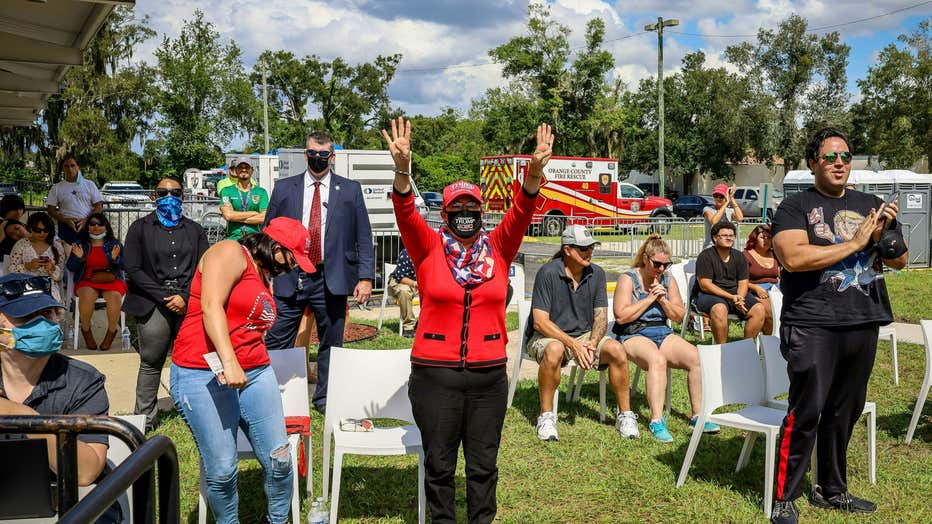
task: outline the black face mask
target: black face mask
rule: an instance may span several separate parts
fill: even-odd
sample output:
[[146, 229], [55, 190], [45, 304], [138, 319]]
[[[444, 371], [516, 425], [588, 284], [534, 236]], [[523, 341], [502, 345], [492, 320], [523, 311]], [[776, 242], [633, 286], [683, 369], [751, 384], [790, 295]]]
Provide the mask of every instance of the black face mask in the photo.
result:
[[466, 239], [470, 238], [477, 234], [482, 226], [481, 211], [470, 211], [464, 210], [459, 212], [449, 213], [447, 215], [448, 219], [447, 224], [452, 233], [461, 238]]
[[328, 170], [329, 166], [329, 158], [322, 158], [318, 156], [308, 157], [307, 164], [309, 169], [312, 173], [319, 174], [324, 173]]

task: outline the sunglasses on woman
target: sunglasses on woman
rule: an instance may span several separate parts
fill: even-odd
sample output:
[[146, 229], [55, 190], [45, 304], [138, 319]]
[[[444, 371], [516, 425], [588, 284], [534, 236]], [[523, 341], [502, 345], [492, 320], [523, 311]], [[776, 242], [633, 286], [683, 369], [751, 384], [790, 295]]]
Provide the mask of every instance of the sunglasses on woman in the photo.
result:
[[88, 224], [89, 227], [104, 227], [104, 225], [102, 222], [96, 221], [92, 221], [88, 222]]
[[30, 230], [34, 233], [46, 233], [50, 230], [44, 228], [36, 227], [35, 227]]
[[658, 261], [648, 258], [648, 260], [652, 263], [654, 268], [658, 270], [664, 270], [668, 268], [668, 267], [672, 265], [672, 262], [662, 262]]
[[51, 288], [51, 280], [47, 277], [36, 276], [24, 279], [10, 280], [0, 284], [0, 292], [8, 298], [15, 298], [23, 294], [28, 291], [39, 291], [50, 294]]
[[167, 189], [169, 188], [156, 188], [155, 191], [157, 197], [161, 198], [170, 195], [180, 199], [183, 195], [183, 189], [179, 188]]
[[852, 156], [850, 152], [834, 152], [830, 153], [827, 153], [821, 156], [828, 163], [835, 163], [839, 156], [844, 164], [848, 164], [851, 162]]

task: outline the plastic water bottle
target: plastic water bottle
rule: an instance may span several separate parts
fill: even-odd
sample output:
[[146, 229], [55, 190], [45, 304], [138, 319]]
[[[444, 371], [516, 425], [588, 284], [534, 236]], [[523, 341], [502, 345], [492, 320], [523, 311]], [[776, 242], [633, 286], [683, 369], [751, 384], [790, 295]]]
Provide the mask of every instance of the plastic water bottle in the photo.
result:
[[312, 503], [310, 511], [308, 515], [307, 524], [323, 524], [322, 515], [320, 509], [319, 503], [315, 501]]
[[128, 327], [123, 327], [122, 332], [122, 350], [125, 352], [131, 351], [131, 336]]
[[323, 497], [319, 497], [315, 500], [320, 510], [321, 516], [321, 523], [325, 524], [329, 523], [330, 519], [329, 518], [329, 508], [325, 501]]

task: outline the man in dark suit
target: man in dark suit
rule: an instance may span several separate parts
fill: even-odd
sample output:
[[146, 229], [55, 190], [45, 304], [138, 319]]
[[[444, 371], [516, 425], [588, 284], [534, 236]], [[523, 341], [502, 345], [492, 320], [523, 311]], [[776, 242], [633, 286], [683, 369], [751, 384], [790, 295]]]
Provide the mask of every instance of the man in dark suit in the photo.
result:
[[264, 339], [269, 350], [293, 348], [303, 313], [309, 306], [315, 317], [319, 341], [317, 368], [318, 380], [313, 399], [314, 406], [320, 411], [325, 411], [330, 347], [343, 344], [347, 297], [351, 292], [356, 302], [363, 303], [370, 298], [374, 273], [374, 255], [370, 222], [359, 183], [337, 175], [331, 169], [335, 159], [333, 138], [327, 133], [318, 131], [308, 135], [306, 153], [308, 168], [303, 174], [276, 181], [266, 212], [266, 223], [279, 215], [293, 218], [305, 224], [310, 234], [309, 256], [318, 268], [314, 274], [308, 274], [296, 269], [273, 280], [273, 293], [277, 308], [278, 318]]

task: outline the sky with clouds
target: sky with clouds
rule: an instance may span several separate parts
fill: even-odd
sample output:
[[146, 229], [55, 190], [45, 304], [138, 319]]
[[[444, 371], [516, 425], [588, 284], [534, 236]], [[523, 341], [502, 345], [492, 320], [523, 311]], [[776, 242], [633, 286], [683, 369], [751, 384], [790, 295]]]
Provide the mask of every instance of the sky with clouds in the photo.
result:
[[[527, 0], [260, 0], [136, 0], [137, 16], [149, 15], [151, 25], [160, 35], [142, 45], [138, 57], [154, 63], [153, 52], [163, 36], [176, 37], [185, 20], [192, 18], [195, 9], [202, 9], [224, 38], [234, 39], [244, 52], [246, 68], [251, 69], [258, 55], [265, 49], [287, 49], [299, 56], [315, 54], [327, 60], [339, 56], [352, 63], [372, 60], [379, 54], [401, 53], [404, 57], [388, 90], [393, 103], [409, 114], [436, 114], [441, 108], [450, 106], [464, 110], [488, 88], [504, 84], [500, 67], [489, 61], [488, 50], [526, 32]], [[635, 87], [638, 81], [656, 74], [656, 34], [642, 31], [645, 24], [656, 22], [657, 16], [680, 19], [680, 27], [666, 29], [664, 41], [665, 72], [676, 72], [683, 55], [702, 48], [713, 65], [724, 63], [721, 53], [727, 45], [753, 40], [758, 28], [773, 28], [793, 12], [807, 18], [810, 29], [831, 26], [899, 11], [893, 14], [822, 31], [838, 30], [851, 49], [848, 71], [850, 92], [857, 94], [856, 80], [863, 77], [879, 51], [903, 33], [913, 30], [922, 20], [932, 17], [932, 1], [912, 0], [668, 0], [550, 0], [552, 18], [571, 28], [570, 47], [581, 47], [585, 22], [597, 16], [606, 22], [606, 45], [615, 58], [614, 76]]]

